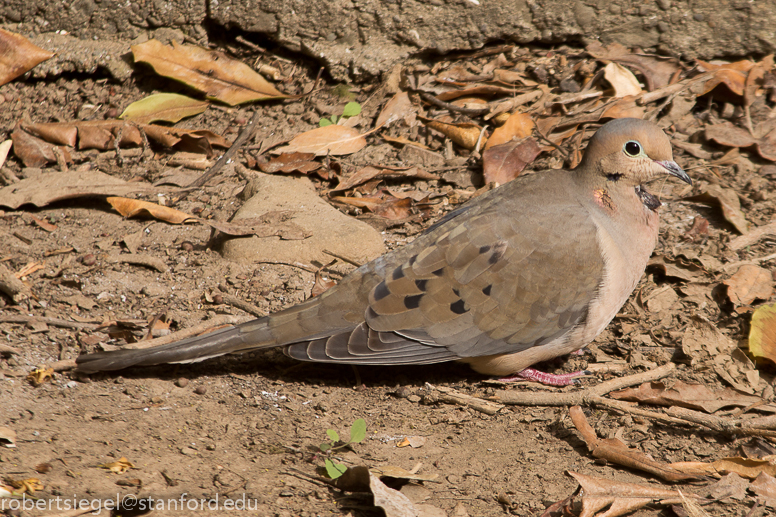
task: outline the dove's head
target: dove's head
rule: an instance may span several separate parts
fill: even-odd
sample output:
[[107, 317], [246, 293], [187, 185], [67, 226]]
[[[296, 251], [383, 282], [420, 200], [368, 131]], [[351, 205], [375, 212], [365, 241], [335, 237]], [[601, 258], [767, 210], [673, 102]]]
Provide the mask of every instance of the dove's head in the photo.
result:
[[577, 173], [594, 175], [596, 182], [602, 181], [629, 186], [636, 186], [667, 174], [674, 176], [691, 185], [691, 179], [673, 159], [670, 140], [660, 127], [651, 122], [633, 118], [622, 118], [613, 120], [601, 126], [592, 138], [586, 150], [582, 161], [576, 169]]

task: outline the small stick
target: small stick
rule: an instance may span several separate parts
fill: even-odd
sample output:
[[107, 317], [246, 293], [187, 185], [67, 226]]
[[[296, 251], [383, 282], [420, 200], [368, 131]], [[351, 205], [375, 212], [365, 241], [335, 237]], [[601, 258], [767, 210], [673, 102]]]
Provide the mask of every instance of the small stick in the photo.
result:
[[491, 107], [479, 108], [466, 108], [457, 106], [451, 103], [445, 102], [438, 99], [434, 96], [426, 92], [418, 91], [421, 97], [428, 102], [438, 107], [454, 112], [458, 112], [466, 115], [477, 116], [485, 114], [491, 111]]
[[259, 318], [267, 315], [267, 313], [258, 307], [233, 295], [226, 293], [219, 293], [225, 303], [232, 306], [240, 309]]

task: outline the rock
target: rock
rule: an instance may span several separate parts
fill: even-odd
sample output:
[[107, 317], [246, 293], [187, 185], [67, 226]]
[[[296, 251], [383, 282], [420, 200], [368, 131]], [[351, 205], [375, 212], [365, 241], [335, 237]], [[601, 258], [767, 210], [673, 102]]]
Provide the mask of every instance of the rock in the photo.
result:
[[262, 261], [313, 264], [328, 264], [334, 257], [324, 253], [324, 249], [349, 258], [360, 263], [365, 263], [385, 252], [382, 235], [368, 225], [341, 213], [317, 195], [310, 180], [305, 177], [277, 176], [260, 174], [254, 179], [256, 192], [235, 215], [235, 219], [254, 218], [271, 211], [285, 210], [293, 212], [290, 221], [313, 234], [304, 240], [282, 240], [278, 237], [261, 238], [257, 237], [237, 238], [226, 241], [223, 246], [224, 257], [237, 262], [249, 263]]

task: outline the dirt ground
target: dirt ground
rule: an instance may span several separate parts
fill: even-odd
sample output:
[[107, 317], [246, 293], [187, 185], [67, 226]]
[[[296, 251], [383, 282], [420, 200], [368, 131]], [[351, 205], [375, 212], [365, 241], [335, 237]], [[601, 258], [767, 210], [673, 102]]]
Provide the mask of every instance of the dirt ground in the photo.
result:
[[[594, 459], [572, 424], [567, 406], [508, 406], [491, 415], [466, 406], [442, 403], [434, 386], [486, 399], [503, 389], [540, 393], [572, 392], [673, 362], [678, 366], [669, 381], [701, 382], [713, 390], [728, 385], [708, 365], [696, 367], [681, 347], [694, 318], [703, 317], [736, 343], [746, 343], [753, 308], [774, 302], [774, 296], [744, 304], [731, 302], [723, 284], [735, 271], [722, 266], [772, 254], [773, 240], [764, 239], [736, 252], [725, 246], [738, 234], [719, 208], [688, 199], [714, 185], [734, 190], [751, 227], [769, 224], [776, 213], [774, 166], [750, 149], [740, 151], [747, 163], [703, 160], [676, 147], [675, 157], [696, 181], [692, 191], [674, 181], [650, 187], [663, 201], [657, 259], [695, 267], [683, 278], [658, 265], [650, 267], [630, 301], [585, 354], [540, 365], [544, 370], [558, 372], [588, 368], [598, 372], [583, 379], [581, 386], [550, 390], [529, 382], [505, 387], [456, 364], [396, 368], [298, 364], [274, 350], [182, 366], [164, 366], [84, 377], [65, 368], [37, 387], [25, 378], [30, 371], [103, 348], [110, 349], [146, 337], [150, 322], [160, 318], [174, 332], [226, 314], [247, 321], [251, 316], [218, 297], [218, 292], [239, 297], [270, 313], [310, 297], [316, 275], [293, 266], [230, 262], [209, 246], [210, 228], [196, 225], [172, 225], [146, 218], [123, 218], [100, 196], [0, 211], [0, 261], [13, 272], [36, 261], [44, 266], [24, 278], [35, 297], [18, 304], [0, 294], [0, 343], [15, 348], [17, 353], [0, 352], [0, 425], [16, 432], [16, 448], [0, 448], [0, 474], [9, 479], [39, 478], [44, 488], [35, 494], [44, 501], [62, 500], [60, 507], [25, 512], [21, 515], [54, 515], [72, 499], [103, 500], [127, 496], [213, 501], [215, 497], [246, 501], [249, 514], [266, 516], [381, 515], [367, 495], [341, 492], [314, 478], [325, 457], [318, 448], [332, 428], [344, 438], [355, 419], [366, 420], [366, 440], [334, 453], [345, 465], [394, 466], [436, 478], [404, 486], [403, 492], [433, 515], [459, 516], [541, 515], [546, 507], [571, 495], [579, 484], [565, 472], [572, 471], [617, 481], [664, 486], [650, 475]], [[186, 91], [141, 66], [125, 83], [101, 75], [65, 74], [49, 79], [23, 78], [0, 87], [0, 140], [7, 139], [20, 119], [43, 122], [115, 118], [127, 105], [153, 91]], [[709, 461], [743, 454], [742, 447], [773, 452], [767, 439], [665, 423], [588, 406], [585, 413], [600, 438], [619, 437], [661, 462]], [[318, 126], [318, 119], [339, 111], [346, 101], [325, 77], [313, 97], [294, 101], [274, 101], [238, 108], [216, 106], [177, 127], [206, 128], [233, 141], [257, 109], [262, 110], [261, 129], [238, 156], [243, 166], [255, 167], [258, 148], [267, 138], [291, 137]], [[125, 180], [158, 181], [167, 170], [165, 149], [153, 148], [154, 156], [137, 148], [124, 150], [120, 166], [113, 151], [73, 151], [72, 170], [98, 170]], [[244, 201], [238, 195], [246, 183], [232, 167], [175, 206], [204, 218], [228, 220]], [[455, 189], [472, 194], [481, 184], [479, 159], [457, 149], [440, 171], [462, 173], [424, 182], [387, 180], [391, 188], [424, 190], [447, 197]], [[374, 136], [366, 148], [340, 160], [342, 178], [369, 164], [402, 165], [401, 150]], [[281, 86], [291, 95], [309, 91], [319, 70], [307, 60], [285, 56], [275, 63], [289, 80]], [[383, 229], [388, 248], [402, 244], [453, 207], [433, 204], [428, 216]], [[762, 506], [750, 513], [757, 497], [718, 500], [705, 508], [711, 515], [762, 515], [772, 510]], [[13, 156], [3, 166], [3, 185], [44, 174], [58, 174], [57, 163], [41, 168], [25, 167]], [[558, 88], [559, 73], [549, 78], [540, 61], [555, 49], [530, 47], [522, 59], [534, 78]], [[379, 106], [390, 97], [377, 81], [349, 88], [356, 101]], [[160, 259], [167, 271], [109, 259], [126, 252], [128, 240], [142, 254]], [[568, 165], [558, 150], [543, 153], [529, 170]], [[702, 130], [710, 112], [722, 113], [725, 103], [710, 101], [692, 112]], [[761, 364], [758, 396], [772, 397], [773, 369]], [[100, 467], [125, 457], [135, 468], [117, 474]], [[636, 511], [633, 515], [682, 515], [656, 504]], [[407, 61], [420, 74], [448, 60]], [[687, 236], [699, 216], [709, 222], [708, 230], [693, 238]], [[407, 436], [426, 438], [419, 448], [397, 446]], [[312, 176], [316, 188], [323, 196], [335, 183]], [[439, 134], [422, 133], [425, 141], [445, 151]], [[585, 49], [571, 46], [557, 51], [565, 56], [579, 56]], [[763, 118], [772, 117], [773, 103], [762, 101]], [[756, 263], [773, 274], [774, 258]], [[701, 494], [709, 480], [685, 487]], [[355, 216], [362, 212], [337, 204], [338, 209]], [[237, 57], [251, 63], [250, 48]], [[156, 514], [181, 514], [168, 508]], [[717, 147], [714, 160], [728, 149]], [[493, 57], [471, 58], [482, 64]]]

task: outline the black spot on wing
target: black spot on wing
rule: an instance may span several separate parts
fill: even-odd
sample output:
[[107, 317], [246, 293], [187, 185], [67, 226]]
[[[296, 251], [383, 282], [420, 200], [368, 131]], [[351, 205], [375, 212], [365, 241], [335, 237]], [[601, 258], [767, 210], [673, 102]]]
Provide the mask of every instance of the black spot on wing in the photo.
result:
[[428, 279], [417, 279], [416, 281], [415, 279], [415, 284], [418, 289], [422, 291], [426, 291]]
[[451, 311], [456, 314], [463, 314], [467, 312], [468, 310], [465, 306], [465, 302], [461, 299], [451, 304], [450, 307]]
[[491, 246], [489, 245], [484, 245], [486, 246], [481, 246], [479, 249], [479, 253], [482, 254], [487, 253], [489, 250], [490, 252]]
[[408, 296], [404, 298], [404, 304], [407, 309], [415, 309], [419, 307], [420, 301], [424, 295], [422, 294], [416, 295]]
[[375, 301], [381, 300], [391, 294], [385, 282], [380, 282], [382, 283], [378, 284], [374, 290], [374, 297]]
[[483, 294], [487, 295], [485, 296], [490, 296], [491, 294], [492, 285], [488, 285], [482, 289]]
[[433, 275], [438, 276], [442, 276], [444, 273], [444, 268], [445, 267], [441, 268], [432, 272]]
[[397, 280], [404, 277], [405, 276], [401, 265], [394, 270], [392, 274], [392, 278], [393, 280]]
[[497, 263], [504, 255], [506, 251], [508, 246], [507, 242], [502, 240], [497, 243], [494, 247], [493, 252], [488, 261], [492, 265]]

